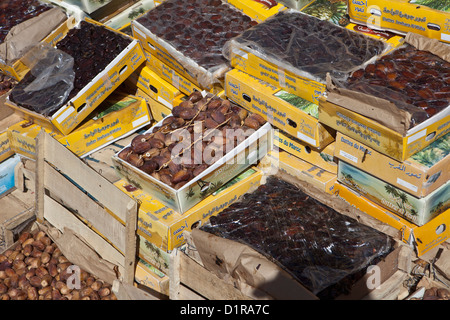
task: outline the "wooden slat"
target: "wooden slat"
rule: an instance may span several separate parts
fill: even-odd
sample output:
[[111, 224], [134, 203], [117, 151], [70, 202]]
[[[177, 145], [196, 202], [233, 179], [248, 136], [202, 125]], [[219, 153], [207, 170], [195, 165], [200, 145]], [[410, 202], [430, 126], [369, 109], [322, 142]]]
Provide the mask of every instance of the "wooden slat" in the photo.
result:
[[[250, 298], [230, 284], [221, 279], [201, 266], [182, 252], [179, 251], [175, 253], [178, 257], [174, 259], [179, 259], [179, 279], [180, 283], [197, 292], [208, 299], [215, 300], [248, 300]], [[176, 264], [170, 267], [177, 267]]]
[[78, 219], [69, 211], [54, 200], [46, 195], [44, 195], [45, 213], [45, 219], [53, 226], [63, 232], [65, 227], [72, 229], [74, 233], [80, 236], [104, 259], [118, 266], [121, 274], [125, 274], [123, 264], [124, 259], [123, 255], [100, 236]]
[[114, 211], [122, 221], [126, 221], [126, 215], [130, 201], [134, 201], [127, 195], [112, 184], [105, 178], [93, 169], [86, 165], [83, 161], [57, 141], [44, 133], [43, 135], [48, 137], [44, 139], [45, 145], [45, 153], [39, 156], [44, 158], [48, 162], [52, 164], [64, 174], [74, 180], [78, 185], [101, 203], [107, 208]]
[[[48, 164], [44, 162], [44, 187], [50, 191], [50, 195], [54, 198], [60, 199], [64, 199], [64, 205], [74, 210], [98, 231], [101, 235], [105, 237], [124, 254], [126, 247], [126, 227], [107, 212], [103, 208], [77, 187], [74, 185]], [[43, 217], [46, 218], [46, 212]]]

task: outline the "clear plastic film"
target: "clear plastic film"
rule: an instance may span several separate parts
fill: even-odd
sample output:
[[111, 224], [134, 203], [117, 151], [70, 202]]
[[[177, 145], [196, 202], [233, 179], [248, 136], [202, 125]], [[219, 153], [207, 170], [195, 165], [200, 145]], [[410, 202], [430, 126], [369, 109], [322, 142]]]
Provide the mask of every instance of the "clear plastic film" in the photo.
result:
[[411, 128], [424, 121], [447, 108], [450, 103], [450, 62], [426, 50], [420, 50], [409, 44], [405, 45], [393, 51], [379, 59], [355, 71], [345, 81], [333, 80], [336, 87], [355, 91], [386, 100], [392, 103], [398, 108], [406, 111], [412, 116], [407, 129]]
[[393, 248], [393, 242], [390, 237], [376, 230], [342, 214], [314, 199], [293, 185], [274, 176], [269, 176], [265, 184], [260, 186], [255, 192], [244, 195], [239, 202], [233, 204], [215, 217], [211, 217], [209, 225], [202, 226], [202, 230], [224, 238], [244, 243], [277, 262], [294, 276], [310, 291], [322, 298], [334, 298], [353, 283], [358, 273], [363, 272], [368, 266], [389, 253]]
[[23, 59], [24, 63], [31, 69], [26, 75], [13, 89], [10, 94], [10, 100], [19, 105], [46, 116], [61, 107], [67, 99], [74, 86], [75, 72], [73, 69], [74, 61], [72, 56], [47, 44], [39, 44], [28, 52]]
[[335, 77], [341, 79], [346, 77], [349, 73], [387, 50], [388, 45], [381, 41], [336, 25], [330, 22], [319, 19], [289, 8], [269, 18], [226, 43], [223, 53], [229, 60], [232, 50], [246, 49], [257, 56], [297, 75], [320, 82], [325, 83], [327, 73], [331, 73]]
[[154, 40], [171, 54], [197, 81], [204, 88], [210, 88], [214, 83], [218, 83], [220, 78], [230, 69], [228, 61], [222, 55], [223, 47], [227, 40], [238, 35], [245, 30], [256, 24], [252, 19], [221, 0], [168, 0], [136, 19], [138, 23], [150, 31]]

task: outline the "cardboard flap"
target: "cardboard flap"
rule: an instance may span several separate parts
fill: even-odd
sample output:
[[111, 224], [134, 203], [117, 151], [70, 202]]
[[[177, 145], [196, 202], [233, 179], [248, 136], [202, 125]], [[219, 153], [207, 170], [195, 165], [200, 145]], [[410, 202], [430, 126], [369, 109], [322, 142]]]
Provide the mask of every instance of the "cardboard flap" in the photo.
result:
[[387, 100], [363, 93], [352, 90], [341, 88], [337, 88], [333, 83], [329, 74], [327, 74], [327, 91], [328, 89], [327, 100], [330, 102], [341, 106], [345, 106], [345, 108], [380, 123], [385, 126], [405, 136], [411, 121], [411, 114], [404, 110], [400, 109], [393, 103]]
[[269, 261], [266, 257], [246, 245], [231, 240], [225, 239], [197, 229], [192, 229], [192, 235], [194, 242], [205, 268], [224, 280], [232, 283], [246, 295], [258, 299], [281, 299], [285, 300], [290, 299], [317, 300], [318, 298], [314, 295], [289, 274], [273, 262]]
[[420, 50], [428, 51], [448, 62], [450, 62], [450, 54], [449, 45], [443, 43], [436, 39], [431, 39], [427, 37], [414, 33], [409, 32], [405, 38], [405, 42], [411, 45]]
[[37, 44], [61, 24], [68, 17], [61, 8], [53, 8], [38, 15], [11, 28], [4, 42], [0, 44], [0, 59], [4, 60], [7, 65], [14, 63], [18, 59], [31, 47]]

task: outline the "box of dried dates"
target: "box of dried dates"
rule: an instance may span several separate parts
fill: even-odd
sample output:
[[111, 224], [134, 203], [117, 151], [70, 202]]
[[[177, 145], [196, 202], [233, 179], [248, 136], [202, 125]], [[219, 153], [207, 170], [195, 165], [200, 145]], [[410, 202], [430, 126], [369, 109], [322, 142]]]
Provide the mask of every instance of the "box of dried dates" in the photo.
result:
[[327, 98], [319, 102], [319, 121], [396, 160], [403, 161], [444, 135], [450, 130], [450, 94], [448, 85], [450, 70], [450, 48], [439, 41], [411, 33], [406, 36], [405, 44], [362, 68], [355, 70], [344, 80], [337, 80], [330, 77], [327, 87]]
[[224, 48], [224, 56], [230, 60], [232, 66], [295, 95], [317, 104], [319, 97], [324, 96], [326, 92], [326, 74], [331, 73], [340, 77], [344, 77], [353, 70], [386, 53], [391, 48], [387, 43], [369, 36], [336, 25], [331, 22], [319, 19], [292, 9], [281, 12], [267, 19], [263, 22], [247, 30], [240, 35], [228, 41]]
[[42, 41], [53, 32], [59, 28], [68, 18], [67, 14], [62, 9], [47, 3], [36, 0], [4, 0], [2, 4], [0, 15], [0, 73], [6, 74], [20, 81], [29, 70], [21, 61], [21, 59], [29, 49]]
[[345, 201], [350, 205], [384, 223], [388, 224], [401, 232], [401, 241], [410, 245], [416, 249], [418, 256], [421, 256], [431, 249], [436, 247], [445, 241], [450, 237], [449, 218], [450, 220], [450, 208], [425, 224], [421, 226], [419, 226], [407, 220], [403, 217], [366, 198], [360, 193], [338, 182], [335, 185], [335, 190], [334, 194], [339, 198]]
[[211, 218], [208, 223], [192, 231], [193, 244], [204, 267], [225, 281], [232, 282], [234, 286], [250, 297], [269, 297], [277, 299], [319, 299], [323, 300], [344, 299], [361, 299], [368, 296], [375, 288], [370, 281], [374, 267], [378, 272], [378, 285], [382, 284], [401, 268], [400, 253], [405, 254], [411, 250], [397, 240], [397, 230], [356, 209], [334, 196], [323, 192], [287, 175], [267, 175], [257, 190], [248, 193], [216, 216]]
[[450, 181], [447, 180], [444, 184], [426, 196], [419, 198], [383, 180], [378, 177], [368, 173], [345, 161], [339, 160], [338, 165], [338, 180], [343, 184], [357, 191], [372, 201], [401, 216], [419, 226], [423, 225], [450, 208]]
[[252, 112], [258, 113], [262, 116], [274, 126], [316, 148], [323, 148], [334, 140], [333, 131], [323, 126], [318, 119], [318, 105], [270, 84], [238, 69], [234, 69], [226, 73], [225, 78], [225, 88], [227, 97], [241, 106]]
[[[145, 100], [148, 108], [154, 121], [159, 122], [171, 114], [171, 108], [166, 107], [165, 105], [155, 100], [146, 93], [141, 90], [142, 89], [136, 89], [134, 95], [135, 95], [140, 98]], [[179, 101], [176, 105], [177, 105], [183, 101]]]
[[131, 37], [87, 18], [74, 25], [64, 37], [56, 40], [55, 46], [45, 45], [38, 46], [26, 54], [32, 68], [10, 93], [6, 103], [13, 108], [26, 119], [38, 122], [44, 122], [64, 135], [69, 134], [127, 78], [146, 60], [139, 42]]
[[350, 163], [362, 170], [377, 177], [398, 188], [419, 198], [426, 196], [447, 182], [450, 178], [450, 145], [450, 133], [449, 133], [435, 141], [403, 162], [395, 160], [353, 139], [338, 132], [336, 137], [335, 156], [337, 158]]
[[126, 180], [119, 180], [115, 184], [118, 188], [134, 198], [139, 200], [141, 204], [139, 209], [137, 234], [140, 236], [143, 243], [139, 245], [139, 255], [148, 261], [153, 262], [152, 252], [151, 248], [145, 248], [145, 242], [147, 241], [165, 252], [169, 252], [184, 244], [185, 240], [183, 236], [183, 231], [191, 231], [193, 227], [198, 227], [239, 199], [245, 193], [259, 186], [262, 175], [261, 171], [255, 167], [251, 167], [232, 179], [227, 183], [213, 193], [206, 197], [192, 208], [183, 213], [178, 212], [162, 203], [152, 194], [147, 193], [131, 185]]
[[80, 157], [86, 157], [97, 150], [119, 139], [123, 138], [144, 127], [151, 123], [152, 117], [145, 101], [135, 96], [113, 93], [75, 130], [65, 136], [46, 127], [25, 120], [9, 127], [8, 131], [13, 151], [26, 157], [32, 159], [36, 159], [36, 138], [41, 130], [45, 130], [67, 148]]
[[295, 156], [283, 150], [276, 150], [268, 153], [259, 163], [259, 168], [265, 172], [269, 172], [273, 174], [279, 172], [287, 174], [307, 183], [312, 186], [326, 193], [332, 193], [337, 179], [337, 172], [335, 173], [330, 172], [316, 165], [301, 158]]
[[182, 92], [172, 85], [165, 80], [160, 77], [152, 70], [144, 64], [129, 77], [125, 80], [125, 84], [130, 86], [130, 88], [136, 87], [140, 89], [152, 98], [165, 105], [166, 107], [171, 109], [177, 101], [180, 101], [181, 96], [185, 96]]
[[337, 174], [337, 163], [334, 159], [335, 146], [336, 142], [334, 141], [324, 147], [319, 149], [313, 148], [309, 145], [279, 130], [274, 130], [275, 146], [298, 158], [302, 159], [318, 167], [334, 174]]
[[273, 134], [271, 125], [258, 115], [253, 114], [229, 101], [206, 92], [195, 92], [179, 105], [174, 107], [171, 114], [144, 133], [137, 136], [124, 148], [112, 157], [117, 174], [128, 182], [153, 195], [161, 202], [182, 214], [235, 176], [261, 159], [273, 146]]
[[280, 3], [274, 0], [224, 0], [226, 1], [234, 6], [253, 19], [259, 23], [263, 21], [269, 17], [279, 12], [287, 9], [287, 7]]
[[140, 40], [144, 49], [174, 69], [182, 76], [195, 83], [203, 90], [210, 90], [214, 84], [223, 82], [224, 73], [230, 69], [229, 63], [222, 55], [223, 44], [228, 40], [258, 23], [242, 13], [235, 7], [221, 0], [168, 0], [132, 21], [133, 36]]
[[170, 280], [169, 276], [163, 273], [152, 265], [143, 259], [139, 259], [137, 262], [135, 274], [135, 281], [142, 286], [146, 287], [161, 293], [167, 296], [169, 295], [169, 284]]
[[448, 22], [450, 18], [450, 7], [447, 1], [408, 0], [370, 0], [366, 1], [349, 1], [348, 8], [348, 13], [352, 22], [369, 26], [374, 29], [386, 30], [405, 35], [409, 32], [413, 32], [424, 36], [444, 42], [450, 43], [450, 32]]

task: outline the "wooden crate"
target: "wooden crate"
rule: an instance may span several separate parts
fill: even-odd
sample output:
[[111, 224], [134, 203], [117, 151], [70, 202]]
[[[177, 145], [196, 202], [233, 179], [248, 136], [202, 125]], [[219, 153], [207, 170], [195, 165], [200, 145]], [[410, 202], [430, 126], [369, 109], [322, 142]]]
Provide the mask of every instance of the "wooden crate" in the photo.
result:
[[99, 255], [103, 259], [118, 267], [118, 279], [123, 284], [132, 285], [134, 281], [134, 274], [136, 259], [136, 231], [138, 207], [137, 202], [122, 192], [96, 171], [87, 165], [82, 160], [45, 132], [41, 131], [37, 139], [36, 184], [36, 220], [41, 223], [45, 221], [63, 233], [69, 229], [91, 246]]

